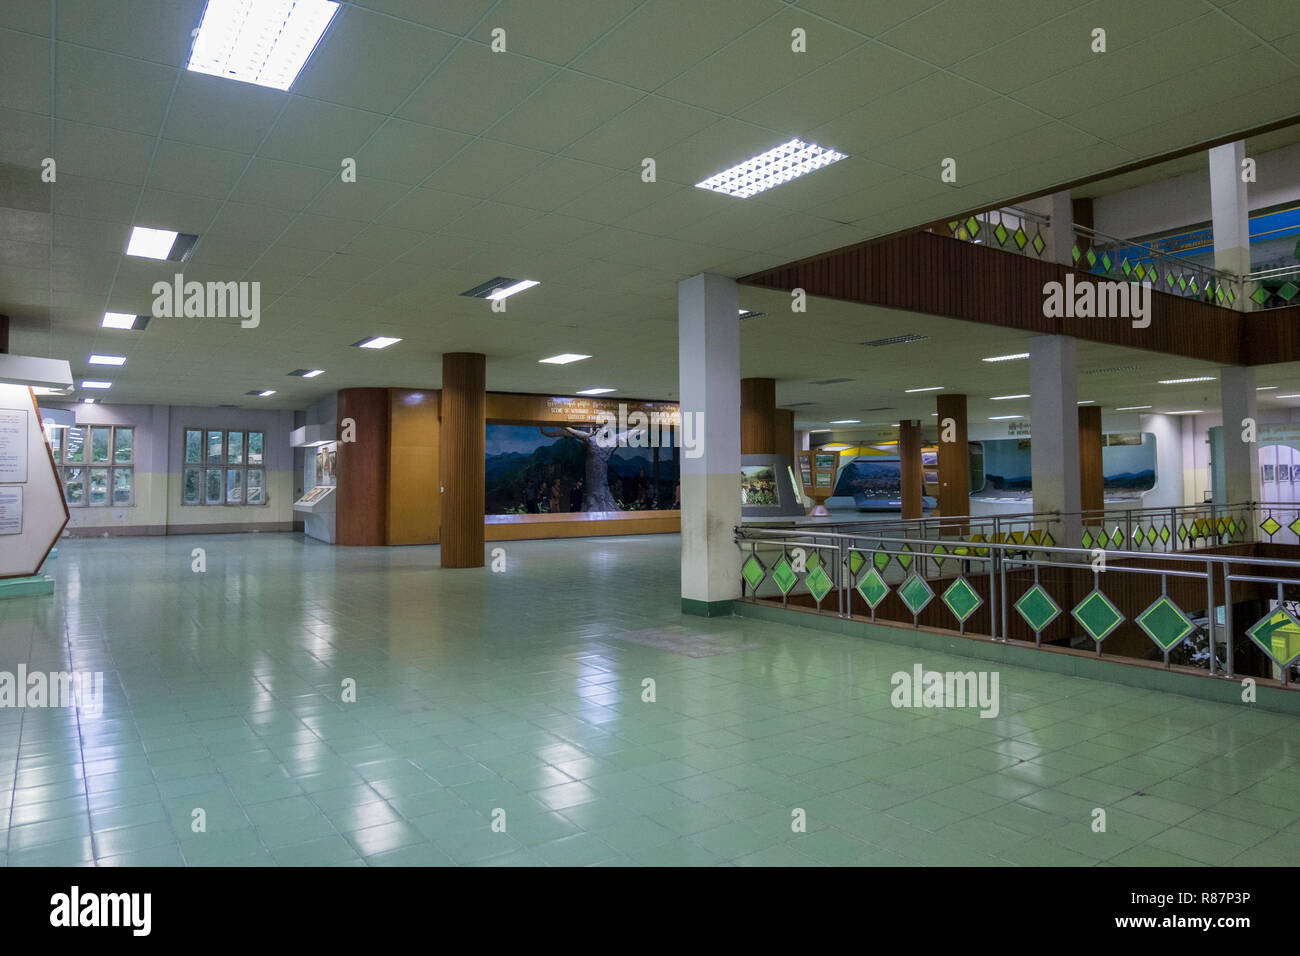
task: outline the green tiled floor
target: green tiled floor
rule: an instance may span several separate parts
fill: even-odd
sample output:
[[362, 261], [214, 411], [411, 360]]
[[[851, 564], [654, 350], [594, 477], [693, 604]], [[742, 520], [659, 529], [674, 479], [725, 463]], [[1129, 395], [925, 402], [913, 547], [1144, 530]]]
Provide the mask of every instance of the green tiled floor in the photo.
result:
[[[333, 549], [292, 535], [68, 541], [61, 549], [55, 597], [0, 601], [0, 669], [103, 671], [108, 686], [99, 718], [67, 710], [0, 709], [0, 865], [795, 865], [1288, 864], [1300, 862], [1300, 723], [1283, 716], [1021, 668], [1002, 667], [1000, 716], [981, 720], [976, 710], [896, 710], [890, 706], [890, 674], [913, 668], [967, 671], [983, 663], [749, 618], [682, 618], [676, 536], [506, 544], [508, 571], [439, 571], [436, 548]], [[683, 654], [682, 634], [705, 637], [709, 656]], [[207, 549], [207, 573], [191, 572], [192, 548]], [[1107, 832], [1090, 829], [1094, 808], [1107, 810]], [[343, 680], [356, 680], [357, 702], [341, 701]], [[657, 702], [642, 702], [643, 679], [654, 679]], [[791, 830], [796, 807], [806, 812], [807, 832]], [[206, 813], [206, 832], [192, 831], [194, 810]], [[492, 829], [496, 809], [505, 810], [504, 833]]]

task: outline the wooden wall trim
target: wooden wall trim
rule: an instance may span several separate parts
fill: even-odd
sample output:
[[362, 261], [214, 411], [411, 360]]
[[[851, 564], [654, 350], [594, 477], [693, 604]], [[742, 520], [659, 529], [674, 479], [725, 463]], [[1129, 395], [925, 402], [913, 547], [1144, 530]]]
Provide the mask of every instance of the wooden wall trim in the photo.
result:
[[[963, 394], [945, 394], [937, 395], [936, 402], [941, 440], [938, 444], [938, 507], [941, 516], [964, 516], [970, 512], [970, 467], [967, 416], [967, 396]], [[964, 522], [943, 522], [945, 533], [967, 533], [968, 525]], [[943, 441], [947, 419], [952, 419], [955, 424], [953, 441]]]
[[1102, 458], [1102, 443], [1103, 437], [1101, 407], [1096, 405], [1078, 407], [1078, 426], [1081, 506], [1086, 518], [1089, 514], [1098, 515], [1104, 512], [1104, 472]]
[[[1136, 330], [1128, 319], [1044, 317], [1044, 284], [1063, 281], [1071, 271], [1079, 281], [1099, 278], [1056, 263], [1033, 259], [932, 233], [913, 233], [865, 245], [854, 246], [800, 263], [786, 265], [739, 279], [744, 284], [787, 291], [800, 287], [812, 295], [1024, 330], [1038, 334], [1063, 334], [1094, 341], [1231, 365], [1300, 360], [1300, 337], [1295, 328], [1296, 308], [1273, 310], [1290, 316], [1261, 313], [1244, 313], [1169, 294], [1153, 292], [1150, 327]], [[1249, 329], [1251, 344], [1244, 344]]]
[[776, 454], [775, 430], [775, 380], [770, 378], [745, 378], [740, 381], [741, 394], [740, 437], [742, 454]]
[[351, 388], [338, 391], [337, 418], [339, 422], [349, 418], [356, 423], [356, 441], [339, 445], [336, 517], [336, 540], [339, 545], [380, 546], [387, 544], [387, 512], [389, 465], [389, 397], [387, 388]]
[[389, 389], [390, 426], [387, 516], [387, 544], [393, 545], [436, 544], [439, 540], [441, 497], [439, 482], [439, 392], [432, 390], [400, 389]]
[[485, 356], [478, 353], [444, 353], [443, 358], [440, 434], [439, 438], [443, 493], [440, 541], [441, 566], [445, 568], [475, 568], [484, 566], [485, 455], [486, 402], [485, 379]]

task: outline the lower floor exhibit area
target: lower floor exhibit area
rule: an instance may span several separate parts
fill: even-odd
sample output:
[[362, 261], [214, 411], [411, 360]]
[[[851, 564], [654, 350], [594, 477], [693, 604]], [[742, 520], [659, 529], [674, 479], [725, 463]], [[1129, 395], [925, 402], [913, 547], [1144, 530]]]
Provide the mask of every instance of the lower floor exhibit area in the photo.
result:
[[[0, 601], [0, 652], [35, 671], [99, 672], [78, 709], [0, 707], [0, 863], [8, 865], [946, 865], [1098, 865], [1287, 864], [1300, 855], [1300, 742], [1294, 716], [1004, 663], [967, 707], [932, 707], [902, 691], [915, 676], [986, 671], [989, 664], [965, 656], [746, 616], [699, 618], [680, 614], [680, 538], [675, 534], [504, 542], [504, 568], [440, 572], [436, 546], [332, 548], [299, 532], [65, 540], [48, 570], [60, 583], [52, 599]], [[1098, 806], [1106, 809], [1105, 833], [1093, 825]], [[196, 808], [204, 812], [206, 831], [193, 831]]]

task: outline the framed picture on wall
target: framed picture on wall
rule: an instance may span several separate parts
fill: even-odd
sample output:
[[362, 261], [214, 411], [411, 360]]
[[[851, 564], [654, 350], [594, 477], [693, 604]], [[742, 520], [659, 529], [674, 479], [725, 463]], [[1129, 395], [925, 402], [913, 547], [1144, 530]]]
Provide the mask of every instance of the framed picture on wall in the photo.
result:
[[1262, 466], [1262, 480], [1265, 482], [1270, 482], [1274, 481], [1274, 466], [1270, 464], [1266, 464]]

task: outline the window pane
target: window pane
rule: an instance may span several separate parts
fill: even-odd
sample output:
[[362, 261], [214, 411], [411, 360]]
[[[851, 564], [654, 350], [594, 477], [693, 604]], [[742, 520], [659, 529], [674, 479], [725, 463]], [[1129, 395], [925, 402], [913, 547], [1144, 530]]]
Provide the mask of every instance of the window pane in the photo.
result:
[[229, 469], [226, 474], [226, 503], [231, 504], [238, 504], [243, 502], [243, 469]]
[[65, 469], [65, 478], [64, 483], [66, 499], [70, 506], [80, 506], [85, 504], [84, 485], [84, 469], [74, 467]]
[[221, 504], [223, 500], [223, 474], [221, 469], [216, 468], [206, 470], [205, 485], [205, 504]]
[[243, 464], [243, 431], [230, 431], [227, 436], [227, 463], [234, 465]]
[[248, 432], [248, 439], [247, 457], [249, 465], [260, 465], [264, 464], [263, 453], [264, 455], [264, 433], [260, 432]]
[[65, 450], [65, 461], [69, 463], [80, 463], [84, 461], [85, 428], [80, 426], [75, 426], [67, 429], [67, 434]]
[[62, 461], [62, 450], [64, 442], [64, 428], [55, 428], [50, 430], [50, 439], [51, 449], [55, 462]]
[[187, 505], [196, 505], [201, 503], [202, 497], [201, 469], [192, 467], [186, 467], [183, 474], [183, 503]]
[[185, 433], [185, 463], [192, 464], [202, 463], [203, 438], [202, 431], [195, 429], [187, 429]]
[[219, 463], [223, 460], [223, 431], [209, 431], [207, 434], [207, 461]]
[[102, 506], [108, 503], [108, 468], [91, 468], [89, 472], [89, 498], [88, 503], [92, 506]]
[[264, 472], [260, 469], [249, 469], [247, 473], [247, 505], [259, 505], [264, 503]]
[[110, 427], [93, 427], [91, 431], [91, 460], [97, 463], [109, 461], [109, 455]]
[[133, 429], [119, 427], [114, 429], [113, 437], [114, 449], [114, 463], [131, 463], [133, 459]]
[[129, 506], [133, 504], [133, 468], [114, 468], [113, 473], [113, 505], [118, 506]]

